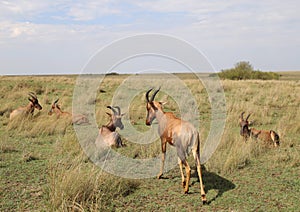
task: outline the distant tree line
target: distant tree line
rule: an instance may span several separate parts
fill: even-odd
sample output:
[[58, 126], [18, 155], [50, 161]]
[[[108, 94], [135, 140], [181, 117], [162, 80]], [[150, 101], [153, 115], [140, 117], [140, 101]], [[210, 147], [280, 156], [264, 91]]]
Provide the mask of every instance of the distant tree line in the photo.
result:
[[280, 76], [279, 74], [272, 72], [263, 72], [258, 70], [254, 70], [254, 69], [250, 63], [245, 61], [244, 61], [236, 63], [234, 68], [222, 70], [218, 75], [221, 79], [240, 80], [254, 79], [269, 80], [278, 80]]

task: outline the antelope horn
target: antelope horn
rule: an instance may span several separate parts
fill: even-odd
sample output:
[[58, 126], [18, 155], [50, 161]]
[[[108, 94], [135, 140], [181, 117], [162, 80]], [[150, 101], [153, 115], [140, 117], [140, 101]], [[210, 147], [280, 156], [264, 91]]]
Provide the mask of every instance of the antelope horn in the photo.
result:
[[34, 99], [37, 99], [37, 97], [35, 93], [31, 92], [27, 94]]
[[246, 118], [246, 121], [248, 121], [248, 117], [249, 118], [251, 114], [250, 112]]
[[60, 100], [58, 99], [56, 100], [55, 100], [53, 104], [58, 104], [56, 103]]
[[146, 99], [148, 103], [149, 101], [149, 93], [154, 89], [152, 88], [146, 92]]
[[114, 115], [118, 114], [117, 113], [117, 112], [113, 107], [109, 106], [106, 107], [110, 109], [113, 111]]
[[151, 103], [153, 101], [156, 95], [160, 90], [160, 86], [159, 89], [155, 91], [153, 95], [152, 94]]
[[244, 120], [243, 116], [245, 112], [242, 112], [240, 117], [242, 121]]
[[115, 106], [113, 107], [117, 108], [118, 112], [118, 115], [121, 115], [121, 111], [119, 106]]

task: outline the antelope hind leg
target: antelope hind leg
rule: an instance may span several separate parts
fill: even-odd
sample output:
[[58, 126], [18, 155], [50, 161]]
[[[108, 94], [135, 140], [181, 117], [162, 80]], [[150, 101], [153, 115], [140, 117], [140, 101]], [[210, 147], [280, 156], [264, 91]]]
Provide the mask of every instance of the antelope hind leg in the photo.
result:
[[186, 160], [182, 162], [185, 167], [186, 173], [186, 179], [184, 191], [185, 194], [188, 194], [189, 188], [189, 184], [190, 180], [191, 170], [189, 165]]
[[178, 158], [178, 162], [180, 169], [181, 176], [182, 180], [182, 184], [181, 182], [183, 188], [185, 188], [186, 184], [186, 183], [183, 171], [183, 164], [181, 160], [179, 159], [181, 158]]
[[200, 189], [201, 197], [203, 204], [206, 204], [207, 202], [206, 195], [204, 189], [204, 187], [202, 179], [202, 173], [200, 161], [198, 154], [196, 157], [197, 169], [199, 179], [200, 183]]

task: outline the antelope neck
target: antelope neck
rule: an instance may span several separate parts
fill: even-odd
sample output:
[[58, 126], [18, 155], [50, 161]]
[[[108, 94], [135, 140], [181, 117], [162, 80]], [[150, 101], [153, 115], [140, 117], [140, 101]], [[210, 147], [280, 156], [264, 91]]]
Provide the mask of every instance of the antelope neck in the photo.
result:
[[29, 113], [33, 113], [34, 111], [34, 105], [31, 101], [27, 106], [27, 110]]
[[104, 127], [107, 127], [111, 132], [112, 130], [112, 132], [116, 130], [116, 127], [112, 124], [114, 123], [110, 122]]
[[161, 110], [158, 109], [155, 113], [156, 118], [159, 123], [163, 118], [165, 114], [165, 112]]

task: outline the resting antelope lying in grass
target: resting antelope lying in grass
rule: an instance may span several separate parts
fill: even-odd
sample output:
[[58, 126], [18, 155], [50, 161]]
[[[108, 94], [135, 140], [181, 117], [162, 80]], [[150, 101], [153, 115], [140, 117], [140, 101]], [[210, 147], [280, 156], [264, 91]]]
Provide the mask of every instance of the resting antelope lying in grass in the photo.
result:
[[48, 115], [52, 115], [54, 113], [56, 114], [57, 118], [64, 117], [68, 118], [68, 117], [72, 118], [72, 124], [78, 124], [76, 125], [84, 124], [88, 124], [89, 122], [88, 118], [84, 115], [80, 114], [72, 114], [68, 112], [62, 111], [60, 107], [57, 103], [58, 103], [59, 99], [57, 99], [52, 103], [51, 108], [48, 113]]
[[274, 145], [276, 147], [280, 145], [280, 140], [279, 136], [275, 131], [271, 130], [258, 130], [254, 128], [252, 128], [250, 129], [251, 137], [253, 138], [261, 140], [265, 142], [270, 145]]
[[[146, 96], [147, 106], [146, 104], [147, 112], [146, 125], [151, 125], [153, 120], [156, 118], [158, 122], [158, 132], [161, 139], [162, 157], [162, 162], [160, 172], [157, 177], [160, 178], [163, 174], [165, 157], [166, 153], [166, 144], [168, 143], [176, 148], [178, 159], [182, 180], [182, 185], [184, 189], [184, 193], [188, 193], [189, 189], [189, 185], [191, 172], [191, 169], [187, 161], [187, 155], [189, 150], [191, 150], [197, 166], [197, 170], [200, 182], [200, 191], [203, 204], [206, 203], [206, 196], [203, 185], [202, 178], [202, 174], [200, 160], [200, 139], [198, 131], [194, 127], [191, 123], [182, 120], [176, 117], [173, 113], [169, 112], [164, 112], [162, 106], [161, 102], [154, 101], [155, 96], [159, 91], [159, 89], [155, 91], [150, 100], [149, 97], [149, 93], [153, 90], [151, 89], [146, 92]], [[186, 179], [184, 176], [183, 169], [184, 165], [186, 172]]]
[[[121, 112], [120, 107], [116, 106], [115, 107], [107, 106], [107, 108], [111, 109], [113, 113], [114, 114], [106, 113], [109, 115], [110, 119], [109, 123], [107, 125], [103, 125], [99, 130], [99, 134], [97, 138], [95, 143], [98, 148], [105, 146], [109, 146], [110, 147], [114, 146], [118, 148], [124, 146], [121, 139], [119, 135], [116, 131], [117, 126], [118, 127], [122, 130], [124, 127], [123, 123], [122, 123], [121, 119], [124, 114], [121, 114]], [[116, 107], [117, 111], [115, 109]]]
[[251, 138], [257, 139], [265, 142], [272, 145], [272, 144], [276, 147], [280, 145], [280, 140], [279, 136], [275, 131], [271, 130], [258, 130], [254, 128], [249, 128], [249, 124], [248, 119], [250, 115], [250, 113], [247, 117], [245, 121], [243, 118], [244, 111], [241, 115], [240, 120], [240, 125], [241, 129], [240, 134], [244, 137], [245, 141], [251, 136]]
[[36, 95], [32, 92], [31, 92], [27, 95], [31, 96], [27, 99], [30, 101], [28, 105], [24, 107], [20, 107], [14, 110], [10, 113], [10, 120], [11, 120], [18, 116], [23, 115], [29, 115], [29, 114], [33, 115], [34, 111], [34, 109], [42, 110], [42, 106], [39, 103]]
[[240, 135], [243, 136], [245, 142], [247, 141], [250, 136], [249, 122], [248, 119], [249, 118], [251, 114], [248, 114], [248, 115], [245, 120], [243, 117], [243, 116], [245, 112], [242, 112], [240, 116], [239, 122], [239, 126], [241, 127], [240, 131]]

